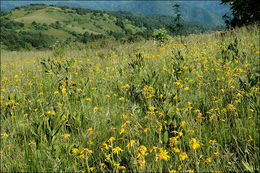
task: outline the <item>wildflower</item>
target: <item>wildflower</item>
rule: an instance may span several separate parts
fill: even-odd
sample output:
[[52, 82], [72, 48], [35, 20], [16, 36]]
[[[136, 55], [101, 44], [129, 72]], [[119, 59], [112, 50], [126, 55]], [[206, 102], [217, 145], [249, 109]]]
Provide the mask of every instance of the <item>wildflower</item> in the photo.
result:
[[63, 87], [61, 91], [63, 95], [67, 96], [67, 93], [66, 88]]
[[119, 133], [121, 134], [126, 130], [124, 128], [121, 128]]
[[36, 145], [36, 142], [31, 142], [27, 145], [31, 146], [32, 145]]
[[145, 128], [144, 131], [144, 133], [148, 133], [147, 132], [149, 129], [150, 128]]
[[189, 90], [189, 87], [188, 86], [183, 88], [185, 89], [183, 90], [187, 90], [185, 91]]
[[98, 109], [98, 107], [96, 105], [93, 109], [95, 110], [93, 111], [97, 111]]
[[150, 153], [153, 152], [155, 152], [156, 151], [158, 147], [154, 146], [150, 149]]
[[125, 170], [127, 168], [125, 166], [121, 166], [120, 165], [119, 170]]
[[93, 151], [87, 148], [84, 148], [81, 152], [81, 154], [85, 152], [87, 155], [94, 153], [93, 152]]
[[8, 137], [8, 134], [6, 133], [2, 133], [1, 136]]
[[130, 121], [127, 121], [120, 127], [123, 128], [127, 125], [130, 124]]
[[95, 167], [90, 167], [90, 171], [94, 171]]
[[87, 103], [88, 102], [91, 102], [91, 98], [86, 98]]
[[127, 115], [125, 114], [124, 113], [123, 118], [127, 118]]
[[93, 134], [93, 129], [92, 128], [88, 128], [87, 131], [87, 133], [91, 134], [92, 132]]
[[114, 167], [119, 168], [120, 167], [120, 163], [114, 163]]
[[252, 138], [249, 134], [248, 140], [249, 142], [252, 141]]
[[188, 158], [188, 154], [187, 156], [186, 152], [182, 152], [179, 156], [180, 160], [182, 161]]
[[123, 151], [120, 147], [116, 147], [111, 150], [115, 153], [118, 154], [118, 153]]
[[126, 147], [132, 147], [134, 143], [135, 145], [136, 141], [134, 140], [130, 140]]
[[147, 149], [144, 145], [140, 145], [142, 146], [138, 147], [138, 150], [137, 157], [142, 157], [143, 158], [144, 157], [147, 150]]
[[55, 95], [59, 94], [59, 91], [55, 91], [54, 94]]
[[29, 115], [26, 113], [25, 112], [24, 117], [27, 117]]
[[70, 134], [66, 134], [68, 133], [61, 135], [62, 137], [63, 135], [64, 139], [68, 139], [66, 138], [70, 137]]
[[145, 165], [145, 161], [143, 160], [138, 160], [137, 164], [141, 167], [142, 170], [144, 165]]
[[107, 161], [110, 160], [111, 155], [110, 154], [106, 156], [106, 159]]
[[212, 162], [212, 158], [210, 157], [205, 159], [205, 163], [207, 163], [207, 164]]
[[191, 138], [191, 140], [189, 142], [190, 146], [195, 150], [200, 147], [199, 140], [198, 142], [195, 138]]
[[249, 109], [250, 112], [254, 112], [254, 109]]
[[130, 86], [128, 84], [124, 84], [126, 85], [122, 86], [123, 89], [128, 89]]
[[214, 140], [209, 140], [209, 144], [215, 145], [214, 144], [218, 141]]
[[72, 151], [74, 153], [76, 153], [80, 151], [76, 148], [73, 148]]
[[160, 153], [156, 154], [156, 161], [158, 159], [162, 160], [162, 159], [167, 161], [168, 160], [170, 159], [170, 156], [169, 156], [167, 151], [165, 149], [164, 151], [162, 147], [161, 149], [160, 147], [159, 152]]
[[177, 171], [173, 169], [168, 171], [170, 172], [168, 173], [177, 173]]
[[177, 137], [168, 138], [170, 139], [170, 145], [172, 148], [173, 145], [177, 145], [178, 143], [178, 138]]
[[104, 163], [100, 163], [100, 166], [104, 168], [107, 168], [107, 165]]
[[105, 141], [102, 145], [106, 150], [109, 150], [109, 148], [107, 144], [106, 143]]
[[229, 103], [227, 107], [229, 108], [227, 109], [234, 110], [236, 109], [234, 105], [230, 104]]
[[175, 153], [179, 153], [180, 151], [180, 149], [175, 147], [174, 148], [173, 147], [171, 151]]
[[113, 142], [111, 141], [115, 140], [115, 137], [110, 137], [108, 141], [109, 142]]

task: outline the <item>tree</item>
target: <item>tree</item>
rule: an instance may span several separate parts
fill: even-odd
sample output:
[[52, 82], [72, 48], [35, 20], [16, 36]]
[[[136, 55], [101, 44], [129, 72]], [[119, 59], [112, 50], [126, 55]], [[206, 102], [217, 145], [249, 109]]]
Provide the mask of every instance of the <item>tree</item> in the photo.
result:
[[181, 16], [180, 9], [179, 10], [180, 6], [179, 4], [176, 4], [173, 6], [174, 10], [174, 17], [175, 15], [174, 21], [174, 25], [172, 26], [170, 26], [170, 30], [177, 35], [182, 35], [183, 33], [183, 29], [184, 25], [183, 24], [183, 20]]
[[233, 18], [229, 17], [230, 16], [224, 15], [223, 18], [227, 20], [225, 21], [227, 26], [235, 27], [236, 26], [241, 26], [257, 22], [259, 22], [260, 18], [260, 1], [258, 0], [222, 0], [222, 4], [229, 4], [231, 7]]

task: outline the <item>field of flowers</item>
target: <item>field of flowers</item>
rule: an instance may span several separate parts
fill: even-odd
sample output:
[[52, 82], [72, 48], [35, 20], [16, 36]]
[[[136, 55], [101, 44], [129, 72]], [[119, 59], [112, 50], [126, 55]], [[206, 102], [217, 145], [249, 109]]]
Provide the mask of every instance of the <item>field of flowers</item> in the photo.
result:
[[19, 53], [5, 52], [1, 55], [1, 143], [0, 149], [1, 161], [1, 172], [17, 171], [22, 172], [161, 172], [196, 172], [259, 171], [259, 116], [260, 110], [259, 83], [260, 79], [259, 44], [259, 29], [256, 25], [225, 32], [172, 38], [169, 42], [159, 43], [147, 42], [143, 44], [124, 45], [120, 47], [111, 49], [67, 51], [63, 56], [53, 56], [52, 52]]

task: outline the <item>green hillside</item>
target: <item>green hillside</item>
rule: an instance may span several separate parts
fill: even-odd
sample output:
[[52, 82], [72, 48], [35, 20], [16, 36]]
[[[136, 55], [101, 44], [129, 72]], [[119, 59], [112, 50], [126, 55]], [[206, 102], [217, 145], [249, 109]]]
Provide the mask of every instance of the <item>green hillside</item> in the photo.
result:
[[[153, 31], [157, 29], [164, 28], [168, 29], [168, 34], [174, 35], [175, 34], [170, 27], [174, 25], [174, 18], [172, 17], [159, 15], [147, 17], [141, 15], [123, 12], [106, 12], [98, 10], [94, 10], [78, 8], [72, 8], [65, 6], [59, 6], [39, 4], [32, 4], [24, 7], [18, 7], [8, 12], [1, 12], [1, 32], [3, 33], [1, 39], [4, 48], [12, 50], [16, 50], [21, 48], [30, 49], [35, 48], [39, 49], [44, 48], [51, 48], [57, 42], [61, 43], [80, 42], [85, 43], [97, 40], [111, 39], [127, 41], [134, 41], [142, 39], [147, 39], [151, 38]], [[212, 28], [210, 25], [204, 26], [187, 22], [183, 22], [184, 26], [185, 34], [194, 33], [200, 33]]]

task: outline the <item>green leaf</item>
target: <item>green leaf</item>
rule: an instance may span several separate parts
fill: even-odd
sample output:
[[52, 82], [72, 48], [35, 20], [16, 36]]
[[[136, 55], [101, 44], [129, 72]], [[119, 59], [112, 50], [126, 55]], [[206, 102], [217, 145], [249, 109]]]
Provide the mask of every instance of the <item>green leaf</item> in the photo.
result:
[[167, 143], [168, 141], [168, 131], [165, 131], [163, 137], [164, 143]]

